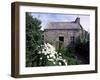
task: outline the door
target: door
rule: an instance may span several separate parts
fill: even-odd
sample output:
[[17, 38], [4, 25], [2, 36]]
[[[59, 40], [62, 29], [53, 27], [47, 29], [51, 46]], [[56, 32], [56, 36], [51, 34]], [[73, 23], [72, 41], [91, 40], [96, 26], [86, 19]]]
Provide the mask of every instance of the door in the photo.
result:
[[64, 36], [59, 36], [59, 49], [63, 47], [64, 45]]

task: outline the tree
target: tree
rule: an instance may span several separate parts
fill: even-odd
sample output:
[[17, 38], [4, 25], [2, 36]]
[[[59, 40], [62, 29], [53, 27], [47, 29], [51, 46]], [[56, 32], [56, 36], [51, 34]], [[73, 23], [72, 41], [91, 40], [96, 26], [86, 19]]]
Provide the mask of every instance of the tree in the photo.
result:
[[36, 18], [33, 18], [30, 13], [26, 13], [26, 67], [39, 66], [40, 64], [40, 56], [44, 56], [42, 54], [38, 54], [38, 50], [42, 49], [40, 48], [39, 47], [42, 43], [42, 39], [41, 32], [40, 27], [41, 29], [41, 21]]
[[89, 45], [90, 41], [89, 36], [90, 36], [88, 32], [84, 30], [84, 31], [83, 35], [82, 35], [78, 37], [77, 38], [75, 44], [75, 53], [76, 53], [82, 57], [79, 59], [83, 60], [81, 62], [81, 64], [89, 64], [89, 59], [90, 61], [89, 57], [90, 53], [89, 55]]

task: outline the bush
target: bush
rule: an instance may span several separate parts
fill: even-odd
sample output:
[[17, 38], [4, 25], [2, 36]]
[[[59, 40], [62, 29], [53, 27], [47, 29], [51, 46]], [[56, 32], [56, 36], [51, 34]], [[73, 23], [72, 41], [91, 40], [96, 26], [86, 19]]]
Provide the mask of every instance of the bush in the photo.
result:
[[70, 49], [66, 48], [62, 48], [62, 49], [57, 50], [58, 54], [61, 53], [63, 58], [67, 60], [68, 65], [74, 65], [78, 64], [78, 63], [77, 59], [76, 59], [74, 54], [72, 53], [71, 53]]

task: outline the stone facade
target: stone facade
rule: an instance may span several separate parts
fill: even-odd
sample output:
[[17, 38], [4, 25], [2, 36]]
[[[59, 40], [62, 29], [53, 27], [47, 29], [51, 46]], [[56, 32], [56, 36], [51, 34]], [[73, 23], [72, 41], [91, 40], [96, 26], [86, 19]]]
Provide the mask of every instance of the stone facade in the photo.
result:
[[43, 32], [44, 40], [44, 41], [49, 43], [56, 47], [57, 48], [62, 47], [66, 47], [72, 42], [74, 42], [75, 38], [76, 38], [81, 35], [82, 35], [83, 29], [81, 25], [80, 24], [80, 18], [76, 18], [76, 20], [71, 22], [52, 22], [48, 23], [47, 27], [44, 29], [44, 34]]

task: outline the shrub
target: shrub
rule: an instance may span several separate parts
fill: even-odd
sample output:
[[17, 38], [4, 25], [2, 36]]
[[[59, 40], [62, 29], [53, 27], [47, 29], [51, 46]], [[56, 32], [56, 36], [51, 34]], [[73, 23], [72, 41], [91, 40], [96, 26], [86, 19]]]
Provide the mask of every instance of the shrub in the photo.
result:
[[63, 58], [67, 60], [68, 65], [74, 65], [78, 64], [78, 63], [77, 59], [76, 59], [74, 54], [72, 53], [71, 52], [69, 48], [62, 48], [56, 51], [59, 53], [57, 54], [61, 53]]

